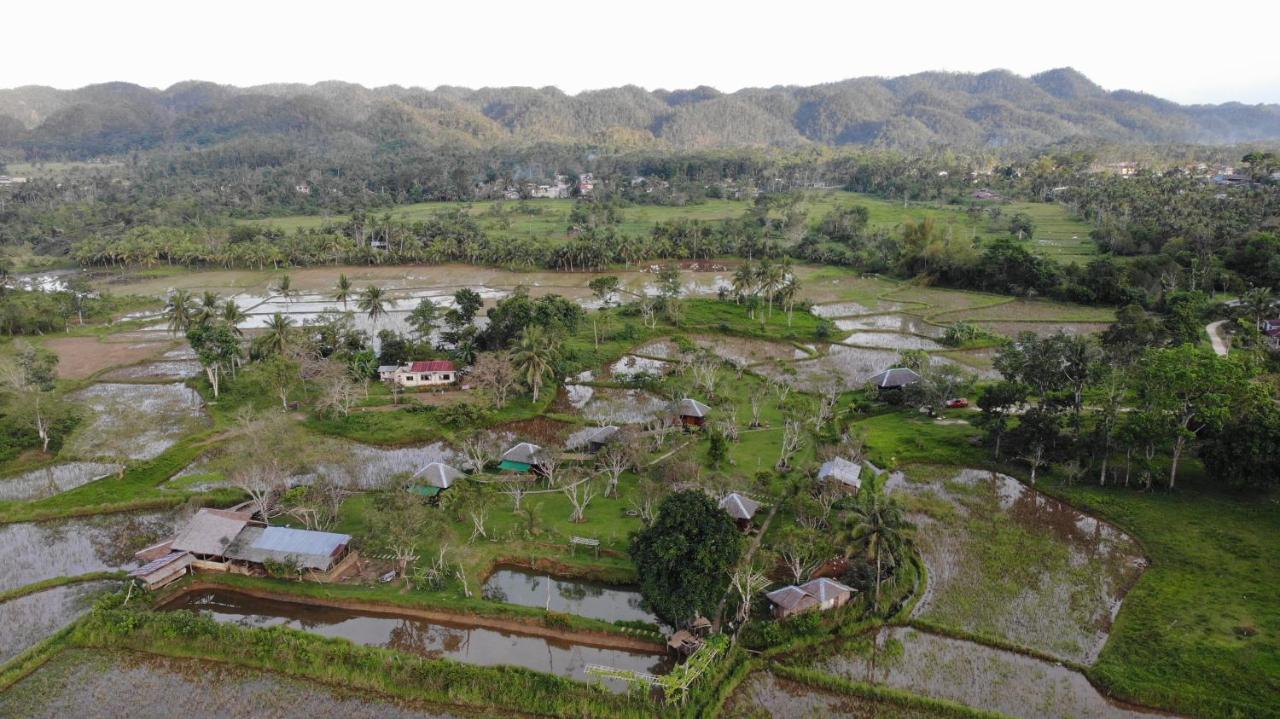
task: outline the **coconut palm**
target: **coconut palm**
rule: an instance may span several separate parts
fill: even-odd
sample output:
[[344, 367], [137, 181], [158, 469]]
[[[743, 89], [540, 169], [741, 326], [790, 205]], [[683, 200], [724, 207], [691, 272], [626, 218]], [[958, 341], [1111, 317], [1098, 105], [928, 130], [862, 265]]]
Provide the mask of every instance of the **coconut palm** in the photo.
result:
[[259, 340], [264, 348], [271, 352], [283, 354], [292, 341], [294, 320], [278, 312], [273, 314], [264, 329], [264, 333]]
[[187, 290], [179, 289], [171, 293], [166, 304], [165, 313], [168, 320], [168, 328], [171, 333], [176, 334], [180, 332], [185, 333], [191, 326], [195, 312], [191, 295]]
[[200, 325], [204, 325], [213, 320], [218, 318], [221, 300], [218, 294], [210, 291], [205, 291], [198, 301], [198, 304], [193, 314], [193, 322]]
[[353, 294], [353, 290], [351, 282], [343, 272], [338, 278], [334, 295], [335, 301], [342, 302], [345, 311], [349, 300]]
[[883, 493], [882, 484], [873, 479], [864, 485], [854, 508], [839, 529], [839, 538], [846, 547], [846, 558], [859, 551], [875, 565], [875, 607], [879, 609], [882, 565], [898, 566], [906, 557], [910, 547], [912, 525], [906, 519], [903, 509], [897, 501]]
[[281, 276], [275, 289], [277, 293], [287, 301], [290, 298], [296, 294], [296, 290], [292, 286], [291, 279], [289, 275], [286, 274]]
[[531, 389], [534, 402], [538, 400], [540, 390], [546, 375], [552, 372], [559, 354], [556, 340], [546, 332], [545, 328], [537, 325], [530, 325], [523, 330], [513, 350], [512, 360], [518, 371], [524, 378], [525, 382]]
[[238, 326], [248, 318], [247, 313], [233, 300], [227, 300], [222, 306], [220, 317], [238, 335], [243, 335], [243, 330]]
[[732, 278], [732, 287], [735, 297], [735, 304], [737, 304], [746, 294], [752, 290], [755, 284], [755, 271], [751, 262], [747, 261], [742, 264], [735, 272]]
[[394, 307], [396, 303], [394, 299], [388, 297], [385, 290], [377, 286], [371, 285], [363, 290], [358, 297], [357, 304], [358, 309], [366, 314], [370, 320], [376, 323], [379, 318], [385, 315], [387, 305]]

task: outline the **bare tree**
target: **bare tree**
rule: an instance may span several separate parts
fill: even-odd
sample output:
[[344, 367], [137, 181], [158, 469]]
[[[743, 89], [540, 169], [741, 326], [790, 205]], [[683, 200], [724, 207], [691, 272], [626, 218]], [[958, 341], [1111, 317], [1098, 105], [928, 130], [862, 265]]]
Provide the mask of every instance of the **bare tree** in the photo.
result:
[[719, 360], [708, 353], [702, 353], [690, 364], [689, 371], [696, 387], [700, 389], [710, 397], [714, 397], [718, 381]]
[[795, 583], [803, 582], [821, 563], [823, 556], [821, 543], [817, 532], [810, 530], [797, 528], [784, 533], [776, 544], [779, 555]]
[[761, 414], [763, 407], [763, 398], [760, 392], [752, 392], [749, 397], [751, 416], [750, 428], [757, 428], [761, 427]]
[[543, 446], [536, 459], [538, 468], [549, 487], [553, 488], [557, 486], [565, 460], [565, 453], [563, 449], [557, 446]]
[[502, 446], [497, 436], [490, 432], [473, 435], [462, 441], [461, 448], [467, 462], [469, 471], [473, 474], [483, 473], [485, 466], [499, 457], [502, 450]]
[[651, 420], [648, 424], [649, 433], [653, 440], [653, 446], [655, 450], [663, 449], [666, 440], [676, 429], [675, 423], [672, 417], [666, 413], [663, 413]]
[[519, 384], [520, 380], [518, 371], [506, 353], [481, 353], [471, 369], [470, 377], [474, 383], [489, 394], [495, 406], [500, 408], [505, 406], [511, 393]]
[[360, 391], [358, 385], [352, 381], [345, 369], [335, 362], [329, 362], [318, 377], [322, 390], [316, 404], [318, 410], [323, 413], [330, 412], [347, 416], [359, 398]]
[[787, 419], [785, 422], [782, 442], [779, 457], [774, 469], [784, 471], [790, 468], [790, 462], [802, 446], [804, 441], [803, 426], [801, 421], [796, 419]]
[[1035, 441], [1030, 444], [1020, 458], [1027, 463], [1031, 470], [1029, 480], [1032, 485], [1035, 485], [1038, 470], [1048, 463], [1045, 458], [1046, 448], [1044, 443], [1040, 441]]
[[[605, 492], [606, 497], [616, 497], [618, 493], [618, 485], [622, 474], [636, 466], [637, 460], [632, 436], [617, 438], [598, 453], [597, 458], [598, 471], [609, 478]], [[620, 430], [620, 435], [627, 430]]]
[[573, 508], [570, 521], [577, 523], [585, 522], [585, 510], [596, 494], [596, 489], [589, 475], [581, 479], [571, 482], [561, 489]]
[[524, 498], [530, 491], [528, 483], [522, 479], [514, 477], [503, 481], [501, 492], [511, 498], [513, 502], [513, 513], [520, 513], [522, 506], [522, 502]]
[[735, 624], [739, 629], [750, 616], [750, 610], [752, 599], [770, 583], [768, 579], [757, 566], [741, 566], [730, 572], [731, 585], [738, 597], [738, 606], [735, 615]]
[[652, 525], [656, 515], [656, 508], [665, 494], [665, 486], [648, 477], [641, 477], [637, 493], [630, 500], [631, 508], [644, 524], [647, 527]]

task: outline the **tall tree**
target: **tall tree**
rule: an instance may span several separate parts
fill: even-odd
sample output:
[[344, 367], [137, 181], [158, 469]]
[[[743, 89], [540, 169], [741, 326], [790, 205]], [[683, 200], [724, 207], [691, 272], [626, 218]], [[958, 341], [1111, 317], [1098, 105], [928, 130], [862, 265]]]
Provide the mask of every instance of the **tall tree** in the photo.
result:
[[531, 325], [523, 330], [512, 352], [512, 361], [532, 391], [533, 401], [537, 402], [546, 375], [552, 372], [559, 357], [559, 352], [556, 339], [541, 326]]
[[346, 275], [343, 272], [338, 279], [335, 287], [334, 300], [342, 303], [345, 310], [349, 301], [354, 294], [352, 284]]
[[187, 338], [198, 359], [205, 371], [215, 399], [219, 397], [221, 380], [224, 372], [228, 372], [234, 367], [240, 356], [240, 348], [239, 339], [234, 331], [223, 322], [215, 321], [193, 326], [187, 333]]
[[881, 587], [885, 565], [897, 569], [909, 556], [913, 526], [907, 521], [902, 507], [896, 500], [885, 493], [881, 481], [874, 480], [864, 484], [853, 509], [840, 528], [838, 536], [846, 546], [846, 557], [858, 551], [875, 566], [875, 585], [874, 606], [879, 611]]
[[194, 302], [188, 290], [182, 289], [176, 289], [169, 295], [164, 312], [168, 322], [168, 329], [171, 334], [185, 333], [191, 326], [195, 312]]
[[357, 303], [358, 309], [366, 314], [370, 320], [376, 323], [379, 318], [385, 315], [387, 306], [395, 307], [396, 301], [388, 297], [385, 290], [375, 285], [370, 285], [360, 292]]

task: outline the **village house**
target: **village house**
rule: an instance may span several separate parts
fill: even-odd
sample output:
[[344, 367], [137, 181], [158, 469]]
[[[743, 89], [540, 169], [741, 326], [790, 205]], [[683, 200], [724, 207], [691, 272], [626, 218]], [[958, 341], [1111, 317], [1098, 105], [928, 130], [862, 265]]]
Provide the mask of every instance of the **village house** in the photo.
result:
[[801, 585], [790, 585], [764, 594], [772, 605], [772, 615], [778, 619], [790, 617], [808, 611], [825, 611], [842, 606], [849, 601], [855, 590], [837, 581], [825, 577], [813, 580]]
[[196, 513], [182, 530], [172, 538], [141, 550], [134, 557], [145, 563], [128, 575], [149, 589], [162, 587], [194, 571], [207, 571], [254, 575], [265, 574], [268, 563], [292, 566], [306, 579], [324, 582], [336, 581], [358, 561], [358, 553], [349, 550], [350, 535], [268, 526], [254, 518], [252, 512], [203, 508]]
[[833, 482], [842, 489], [856, 494], [860, 489], [861, 483], [860, 476], [863, 465], [837, 457], [822, 464], [817, 474], [817, 481], [822, 482]]
[[921, 380], [920, 375], [910, 368], [899, 367], [885, 370], [869, 378], [867, 383], [879, 391], [885, 391], [900, 390]]
[[394, 382], [403, 387], [409, 388], [427, 386], [440, 386], [453, 383], [457, 377], [456, 365], [451, 360], [429, 360], [427, 361], [415, 361], [403, 366], [382, 366], [378, 368], [379, 378], [383, 381]]
[[760, 503], [734, 491], [722, 498], [719, 503], [719, 507], [728, 513], [742, 531], [748, 531], [752, 526], [754, 517], [760, 507]]
[[543, 451], [539, 445], [527, 442], [522, 442], [507, 450], [501, 457], [499, 469], [521, 473], [530, 472], [539, 473], [541, 469], [539, 459]]
[[435, 496], [447, 489], [464, 476], [462, 472], [452, 466], [439, 462], [432, 462], [417, 471], [410, 479], [409, 491], [428, 497]]
[[694, 399], [685, 398], [678, 401], [674, 408], [674, 413], [681, 425], [687, 428], [702, 428], [711, 409], [704, 404]]
[[1271, 320], [1264, 320], [1259, 327], [1260, 332], [1263, 334], [1265, 343], [1272, 349], [1280, 350], [1280, 319], [1273, 319]]
[[597, 429], [585, 439], [585, 447], [589, 453], [596, 453], [602, 450], [608, 444], [618, 439], [619, 427], [612, 425], [607, 425]]

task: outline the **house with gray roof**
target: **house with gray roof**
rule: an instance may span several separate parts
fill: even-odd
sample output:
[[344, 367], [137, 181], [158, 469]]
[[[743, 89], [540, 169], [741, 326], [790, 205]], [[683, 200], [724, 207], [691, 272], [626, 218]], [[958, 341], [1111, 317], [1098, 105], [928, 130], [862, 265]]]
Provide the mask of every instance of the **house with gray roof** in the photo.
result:
[[244, 529], [253, 521], [251, 513], [217, 509], [201, 508], [170, 543], [170, 551], [188, 552], [202, 559], [219, 559], [224, 557], [227, 549]]
[[867, 379], [868, 384], [880, 391], [900, 390], [921, 380], [920, 375], [912, 369], [904, 367], [898, 367], [885, 370]]
[[772, 613], [775, 618], [785, 618], [810, 610], [824, 611], [843, 606], [852, 598], [855, 590], [835, 580], [824, 577], [809, 581], [801, 585], [790, 585], [764, 594], [773, 606]]
[[432, 462], [419, 469], [410, 479], [410, 490], [425, 496], [433, 496], [450, 487], [457, 481], [465, 477], [461, 471], [449, 465], [439, 462]]
[[336, 533], [268, 526], [264, 527], [246, 527], [227, 551], [228, 558], [257, 564], [277, 563], [320, 572], [328, 572], [346, 555], [351, 539], [349, 535]]
[[822, 482], [834, 482], [844, 489], [855, 493], [860, 490], [861, 483], [860, 476], [863, 465], [837, 457], [822, 464], [817, 473], [817, 481]]
[[750, 528], [753, 519], [760, 506], [760, 503], [744, 495], [735, 492], [727, 495], [720, 500], [719, 507], [727, 512], [735, 521], [741, 529], [745, 530]]

